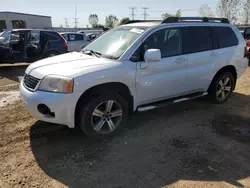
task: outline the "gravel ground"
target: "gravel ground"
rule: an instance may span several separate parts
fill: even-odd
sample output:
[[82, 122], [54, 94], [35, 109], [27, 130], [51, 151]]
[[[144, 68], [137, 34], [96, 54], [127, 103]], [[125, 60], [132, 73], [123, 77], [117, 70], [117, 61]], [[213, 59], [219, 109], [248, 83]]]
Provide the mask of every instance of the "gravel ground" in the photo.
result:
[[14, 85], [20, 82], [20, 81], [23, 77], [25, 71], [28, 65], [27, 63], [18, 63], [14, 64], [0, 64], [0, 92], [2, 87], [6, 85]]
[[125, 188], [141, 187], [145, 188], [176, 187], [250, 187], [250, 150], [249, 146], [250, 142], [250, 86], [250, 68], [239, 81], [236, 89], [231, 99], [224, 105], [213, 105], [202, 99], [182, 103], [143, 113], [138, 113], [130, 117], [126, 130], [120, 135], [111, 139], [100, 142], [94, 142], [87, 139], [79, 130], [69, 129], [63, 126], [40, 122], [30, 116], [18, 98], [17, 88], [2, 87], [0, 91], [0, 124], [1, 128], [0, 137], [0, 187], [58, 187]]

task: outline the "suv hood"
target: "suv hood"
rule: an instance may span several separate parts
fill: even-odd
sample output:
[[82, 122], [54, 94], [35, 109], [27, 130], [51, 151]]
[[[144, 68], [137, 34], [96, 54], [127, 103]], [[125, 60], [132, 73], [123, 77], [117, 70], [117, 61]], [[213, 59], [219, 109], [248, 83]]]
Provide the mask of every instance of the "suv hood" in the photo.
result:
[[109, 68], [105, 65], [110, 64], [117, 64], [113, 61], [108, 59], [102, 58], [98, 58], [94, 56], [86, 55], [80, 52], [70, 52], [72, 53], [68, 53], [40, 60], [32, 64], [26, 69], [25, 73], [33, 76], [37, 78], [41, 79], [48, 75], [59, 75], [64, 76], [75, 77], [82, 74], [87, 72], [87, 69], [95, 69], [98, 65], [98, 69], [103, 68]]

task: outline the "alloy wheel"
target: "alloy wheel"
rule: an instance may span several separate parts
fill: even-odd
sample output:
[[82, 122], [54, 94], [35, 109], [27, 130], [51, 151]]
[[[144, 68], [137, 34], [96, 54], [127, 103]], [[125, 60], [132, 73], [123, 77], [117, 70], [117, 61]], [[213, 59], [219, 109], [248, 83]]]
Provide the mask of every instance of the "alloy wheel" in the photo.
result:
[[120, 123], [122, 119], [123, 113], [122, 108], [120, 105], [120, 104], [113, 100], [107, 100], [109, 101], [105, 101], [99, 104], [94, 110], [91, 117], [91, 123], [94, 130], [99, 133], [110, 133], [114, 131]]
[[218, 99], [218, 100], [222, 101], [226, 99], [228, 97], [232, 90], [233, 85], [231, 84], [233, 84], [232, 80], [228, 77], [225, 77], [221, 79], [218, 83], [216, 89], [216, 95]]

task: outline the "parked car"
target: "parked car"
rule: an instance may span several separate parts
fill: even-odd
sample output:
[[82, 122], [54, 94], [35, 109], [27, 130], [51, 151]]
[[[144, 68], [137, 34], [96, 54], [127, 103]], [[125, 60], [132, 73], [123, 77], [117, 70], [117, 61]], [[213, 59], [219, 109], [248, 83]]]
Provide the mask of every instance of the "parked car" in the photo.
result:
[[60, 33], [67, 41], [68, 46], [68, 50], [69, 52], [74, 51], [78, 51], [80, 50], [88, 44], [87, 40], [87, 36], [85, 34], [70, 32], [63, 32], [65, 33]]
[[[235, 87], [237, 79], [244, 73], [248, 65], [248, 60], [244, 57], [245, 41], [239, 30], [226, 19], [212, 18], [180, 18], [172, 17], [160, 22], [149, 22], [137, 21], [112, 29], [92, 42], [80, 52], [74, 52], [42, 60], [30, 65], [25, 72], [25, 76], [20, 85], [21, 97], [30, 113], [43, 121], [67, 125], [69, 128], [80, 127], [85, 134], [93, 138], [102, 139], [114, 135], [121, 131], [125, 124], [129, 113], [133, 111], [145, 111], [171, 104], [207, 95], [212, 103], [221, 104], [227, 101]], [[202, 20], [199, 24], [197, 19]]]
[[5, 62], [5, 61], [9, 62], [24, 61], [33, 61], [48, 57], [54, 56], [60, 54], [66, 53], [68, 49], [66, 40], [58, 33], [54, 31], [45, 30], [31, 29], [16, 29], [10, 30], [4, 32], [0, 37], [0, 62]]
[[89, 33], [85, 35], [87, 36], [87, 42], [90, 43], [94, 40], [99, 37], [100, 34], [98, 33]]

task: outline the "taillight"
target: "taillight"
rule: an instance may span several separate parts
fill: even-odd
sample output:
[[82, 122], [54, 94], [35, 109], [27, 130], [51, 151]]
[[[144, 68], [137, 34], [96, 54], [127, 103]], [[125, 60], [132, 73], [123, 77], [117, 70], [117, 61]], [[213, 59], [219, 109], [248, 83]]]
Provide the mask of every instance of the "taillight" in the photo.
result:
[[244, 57], [248, 57], [248, 51], [246, 46], [244, 52]]
[[68, 47], [66, 42], [64, 40], [64, 48], [67, 49]]
[[91, 42], [91, 40], [86, 40], [89, 42]]
[[65, 38], [59, 33], [58, 33], [63, 40], [64, 42], [64, 47], [67, 51], [68, 47], [67, 42]]
[[247, 41], [246, 46], [249, 47], [250, 47], [250, 41]]

